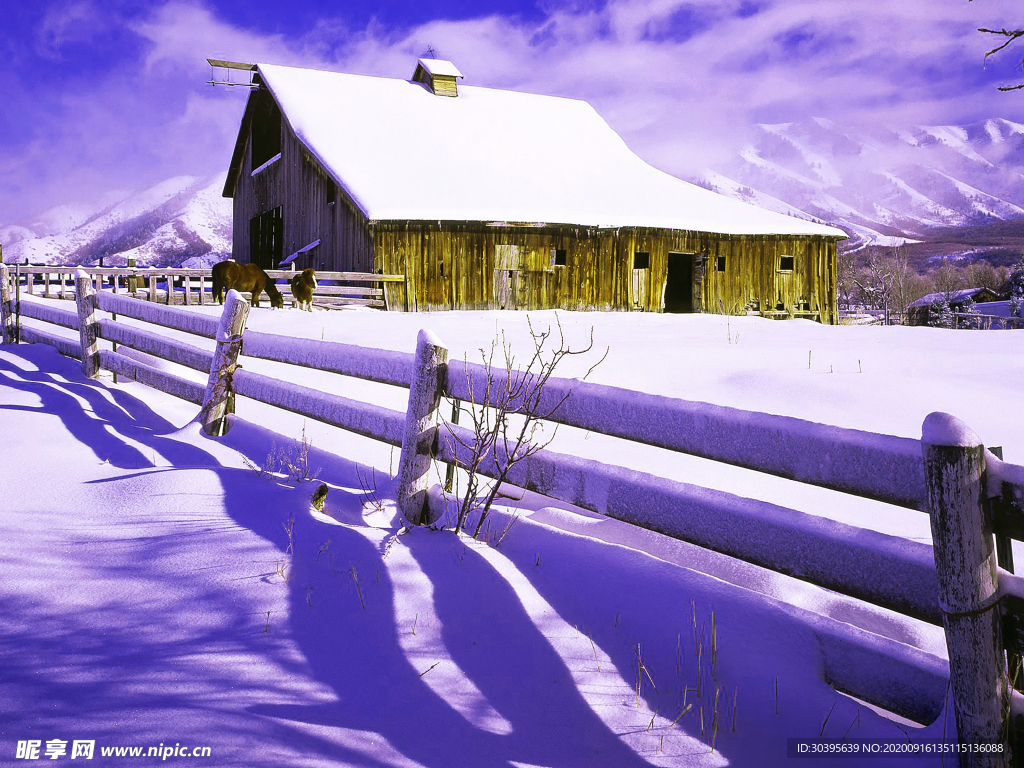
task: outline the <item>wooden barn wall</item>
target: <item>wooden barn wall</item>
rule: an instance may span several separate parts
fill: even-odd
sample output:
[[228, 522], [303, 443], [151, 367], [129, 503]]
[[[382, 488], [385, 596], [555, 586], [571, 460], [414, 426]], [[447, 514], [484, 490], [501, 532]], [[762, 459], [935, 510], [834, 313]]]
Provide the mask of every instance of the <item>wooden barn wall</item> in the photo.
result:
[[284, 118], [282, 124], [281, 158], [253, 177], [250, 150], [246, 150], [235, 190], [233, 205], [233, 258], [240, 262], [249, 262], [249, 222], [254, 217], [281, 205], [283, 216], [283, 256], [289, 255], [320, 238], [320, 246], [297, 258], [297, 268], [314, 267], [322, 270], [370, 272], [373, 265], [373, 240], [368, 222], [347, 196], [326, 174], [297, 139]]
[[[524, 309], [546, 308], [663, 311], [669, 252], [708, 256], [694, 271], [694, 311], [741, 314], [751, 302], [770, 310], [780, 304], [787, 309], [803, 304], [822, 313], [822, 322], [836, 323], [835, 240], [819, 237], [727, 236], [687, 231], [632, 228], [613, 230], [566, 227], [489, 227], [462, 223], [380, 222], [374, 225], [375, 269], [407, 276], [408, 304], [410, 310], [483, 309], [496, 308], [495, 273], [498, 259], [509, 259], [507, 248], [499, 252], [498, 246], [516, 246], [515, 276], [511, 286], [515, 306]], [[636, 251], [649, 253], [649, 268], [638, 276], [639, 295], [634, 294], [633, 258]], [[554, 266], [551, 262], [552, 249], [566, 250], [566, 266]], [[780, 256], [794, 257], [793, 272], [779, 271]], [[724, 272], [715, 271], [716, 257], [726, 258]]]

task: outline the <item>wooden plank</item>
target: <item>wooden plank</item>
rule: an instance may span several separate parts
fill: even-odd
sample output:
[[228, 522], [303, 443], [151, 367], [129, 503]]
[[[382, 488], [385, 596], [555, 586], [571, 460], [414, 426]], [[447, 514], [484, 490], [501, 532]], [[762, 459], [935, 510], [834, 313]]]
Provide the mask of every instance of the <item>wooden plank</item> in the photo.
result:
[[151, 367], [133, 359], [109, 350], [100, 350], [100, 368], [138, 382], [198, 405], [202, 405], [205, 392], [205, 385]]
[[253, 64], [224, 60], [208, 58], [207, 61], [213, 67], [232, 69], [247, 71], [256, 71], [257, 65]]
[[[383, 290], [378, 288], [367, 288], [347, 286], [327, 286], [319, 285], [314, 291], [314, 296], [348, 296], [371, 297], [381, 297], [385, 294]], [[292, 293], [290, 285], [286, 284], [281, 284], [277, 286], [282, 295], [291, 297]]]
[[116, 295], [105, 291], [97, 296], [98, 307], [102, 310], [157, 324], [208, 338], [215, 338], [217, 327], [217, 317], [186, 310], [150, 303], [123, 295]]
[[236, 393], [352, 432], [395, 445], [401, 445], [405, 418], [404, 414], [372, 404], [350, 399], [299, 385], [284, 382], [240, 368], [232, 375]]
[[81, 360], [81, 347], [79, 341], [56, 335], [30, 326], [22, 325], [20, 329], [21, 341], [25, 343], [42, 343], [54, 347], [63, 355]]
[[[558, 453], [545, 449], [516, 464], [508, 475], [508, 483], [707, 548], [936, 624], [942, 621], [935, 597], [937, 587], [930, 547], [925, 543], [907, 541], [760, 501], [754, 508], [749, 499], [635, 471], [627, 471], [593, 460]], [[436, 457], [445, 462], [466, 462], [466, 451], [452, 439], [441, 439]], [[900, 573], [900, 581], [883, 583], [870, 577], [872, 573]], [[484, 461], [480, 471], [492, 478], [497, 469], [492, 455]], [[452, 428], [470, 444], [466, 429]]]
[[[357, 272], [329, 271], [317, 270], [317, 280], [335, 280], [377, 282], [401, 282], [405, 279], [403, 275], [389, 274], [380, 274]], [[275, 279], [289, 279], [295, 275], [295, 271], [287, 270], [275, 270], [265, 270], [268, 275]]]
[[386, 305], [383, 300], [377, 299], [342, 298], [330, 299], [315, 299], [313, 304], [318, 307], [330, 309], [343, 307], [347, 305], [366, 306], [371, 307], [382, 308]]
[[205, 373], [210, 371], [213, 360], [213, 352], [173, 339], [167, 336], [108, 319], [102, 319], [99, 323], [99, 337], [103, 339], [135, 349]]
[[[552, 376], [544, 387], [537, 410], [552, 414], [550, 420], [562, 424], [711, 459], [807, 483], [872, 498], [912, 509], [921, 509], [925, 490], [920, 441], [819, 424], [791, 417], [752, 412], [698, 401], [689, 401]], [[446, 395], [470, 401], [470, 379], [480, 382], [488, 377], [481, 364], [457, 362], [448, 367]], [[507, 388], [505, 370], [492, 371], [492, 394]]]
[[55, 303], [45, 303], [30, 301], [21, 302], [21, 315], [27, 317], [74, 330], [78, 330], [78, 316], [77, 311], [70, 311], [62, 308]]

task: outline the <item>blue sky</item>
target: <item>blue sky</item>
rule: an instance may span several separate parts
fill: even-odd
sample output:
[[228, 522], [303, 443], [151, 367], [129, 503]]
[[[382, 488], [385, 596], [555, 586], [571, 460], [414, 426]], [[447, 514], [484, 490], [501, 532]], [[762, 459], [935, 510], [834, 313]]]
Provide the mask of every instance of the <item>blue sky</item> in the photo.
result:
[[444, 3], [230, 0], [135, 2], [128, 0], [45, 0], [31, 3], [4, 2], [0, 82], [0, 224], [10, 223], [55, 204], [95, 199], [109, 191], [138, 189], [174, 175], [204, 175], [226, 169], [244, 101], [243, 89], [209, 88], [206, 57], [306, 66], [390, 77], [410, 77], [417, 56], [429, 48], [457, 63], [469, 84], [583, 98], [591, 102], [636, 152], [660, 168], [688, 177], [738, 154], [754, 124], [826, 117], [840, 124], [950, 124], [999, 116], [1024, 123], [1024, 92], [998, 93], [996, 85], [1024, 80], [1014, 49], [982, 66], [983, 52], [995, 43], [975, 28], [1024, 26], [1024, 7], [1016, 0], [904, 0], [887, 4], [876, 0], [661, 0], [538, 2], [448, 0]]

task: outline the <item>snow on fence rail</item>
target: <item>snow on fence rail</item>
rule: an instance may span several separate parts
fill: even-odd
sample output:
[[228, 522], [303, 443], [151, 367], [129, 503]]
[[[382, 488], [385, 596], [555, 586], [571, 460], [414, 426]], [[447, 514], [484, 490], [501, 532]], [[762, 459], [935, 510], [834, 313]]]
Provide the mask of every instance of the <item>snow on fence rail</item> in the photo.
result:
[[[943, 626], [950, 655], [949, 675], [962, 742], [1003, 741], [1009, 693], [1004, 649], [1016, 656], [1024, 652], [1024, 581], [997, 569], [993, 534], [1024, 540], [1024, 467], [1003, 462], [952, 417], [934, 413], [925, 423], [921, 441], [820, 425], [794, 419], [650, 395], [575, 380], [550, 378], [538, 410], [543, 413], [565, 398], [551, 418], [559, 423], [696, 455], [921, 510], [930, 514], [935, 546], [893, 537], [782, 507], [545, 449], [513, 467], [508, 482]], [[491, 375], [499, 391], [510, 373], [465, 363], [447, 363], [447, 351], [433, 334], [422, 332], [415, 354], [382, 351], [331, 342], [292, 339], [243, 329], [248, 303], [231, 291], [221, 319], [92, 290], [89, 274], [78, 276], [78, 314], [32, 301], [21, 306], [24, 316], [80, 331], [80, 344], [34, 328], [23, 328], [23, 339], [50, 344], [82, 361], [86, 371], [109, 370], [202, 405], [201, 419], [208, 434], [218, 434], [232, 393], [241, 395], [401, 447], [398, 496], [405, 517], [419, 522], [433, 459], [465, 466], [464, 446], [440, 434], [438, 410], [442, 397], [471, 400], [472, 380]], [[837, 688], [922, 722], [938, 713], [946, 687], [946, 668], [926, 653], [826, 618], [803, 616], [819, 636], [827, 679]], [[312, 368], [408, 388], [412, 391], [406, 414], [236, 368], [239, 354]], [[96, 349], [95, 339], [105, 339], [209, 373], [206, 388], [115, 352]], [[97, 309], [217, 340], [214, 353], [109, 319], [95, 319]], [[6, 267], [0, 267], [0, 306], [6, 344], [16, 340], [9, 330], [12, 306]], [[499, 468], [494, 457], [480, 470], [494, 477]], [[864, 676], [865, 659], [878, 674]], [[469, 443], [468, 431], [451, 428]]]
[[[116, 294], [123, 292], [131, 296], [165, 304], [214, 304], [211, 269], [112, 267], [81, 268], [46, 265], [14, 265], [14, 279], [18, 288], [24, 287], [27, 293], [48, 298], [73, 299], [75, 294], [75, 274], [80, 269], [90, 276], [94, 289], [97, 293], [109, 286], [110, 291]], [[327, 308], [354, 305], [391, 309], [396, 303], [406, 309], [405, 276], [352, 272], [317, 272], [318, 284], [314, 291], [314, 305]], [[265, 270], [270, 278], [286, 282], [277, 285], [287, 302], [291, 300], [290, 278], [297, 273], [289, 270]], [[333, 285], [337, 282], [352, 283], [357, 285]]]

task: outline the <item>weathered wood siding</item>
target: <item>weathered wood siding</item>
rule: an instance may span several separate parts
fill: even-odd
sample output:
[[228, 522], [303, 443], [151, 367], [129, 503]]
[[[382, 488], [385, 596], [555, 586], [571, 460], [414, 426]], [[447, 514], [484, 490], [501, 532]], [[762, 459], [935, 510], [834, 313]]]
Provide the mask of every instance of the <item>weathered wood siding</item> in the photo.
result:
[[[379, 222], [374, 226], [375, 269], [406, 275], [410, 310], [485, 309], [509, 305], [524, 309], [546, 308], [663, 311], [669, 253], [693, 254], [694, 311], [741, 314], [751, 302], [763, 309], [806, 307], [821, 312], [822, 322], [836, 322], [835, 240], [820, 237], [730, 236], [671, 230], [626, 228], [618, 230], [591, 229], [580, 227], [491, 227], [467, 223]], [[649, 253], [649, 269], [633, 271], [634, 253]], [[566, 250], [566, 266], [553, 266], [552, 250]], [[790, 273], [779, 270], [780, 256], [793, 256], [794, 268]], [[725, 256], [725, 271], [717, 272], [715, 259]]]
[[297, 268], [311, 267], [327, 271], [370, 272], [373, 264], [371, 230], [364, 216], [299, 142], [285, 117], [282, 121], [281, 158], [252, 177], [251, 139], [246, 149], [235, 188], [233, 204], [233, 258], [241, 263], [251, 261], [249, 221], [258, 215], [281, 205], [283, 215], [283, 256], [287, 256], [319, 239], [321, 243], [318, 247], [298, 257]]

